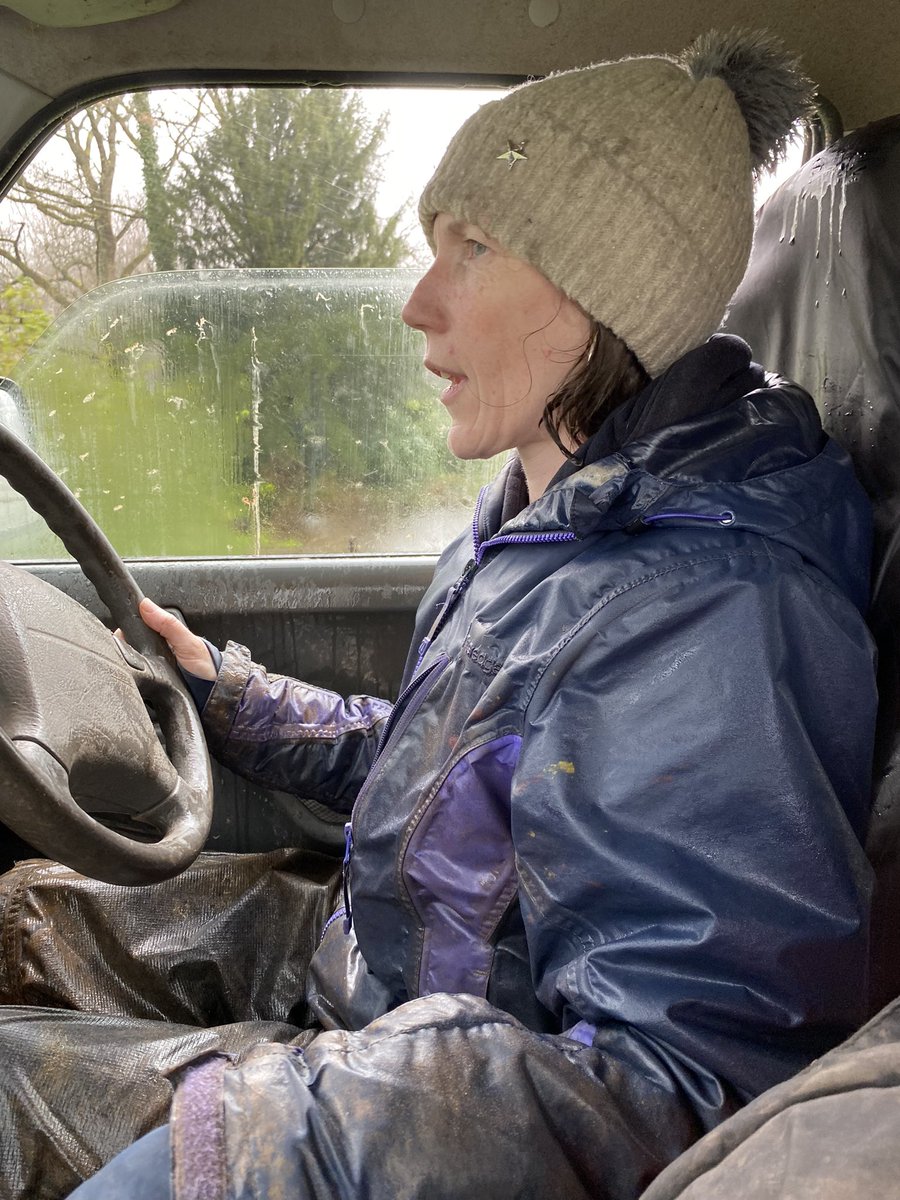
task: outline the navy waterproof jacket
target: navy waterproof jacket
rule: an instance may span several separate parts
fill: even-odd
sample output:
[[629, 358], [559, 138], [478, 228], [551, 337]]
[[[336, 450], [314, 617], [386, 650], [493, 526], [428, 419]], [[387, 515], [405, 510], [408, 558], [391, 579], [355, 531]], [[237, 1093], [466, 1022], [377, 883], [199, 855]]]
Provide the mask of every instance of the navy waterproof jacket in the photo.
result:
[[[863, 1019], [870, 872], [861, 848], [867, 820], [875, 699], [872, 645], [865, 624], [870, 534], [869, 508], [844, 451], [825, 437], [808, 394], [761, 371], [738, 338], [716, 337], [681, 360], [613, 416], [533, 504], [526, 503], [515, 459], [479, 499], [473, 526], [446, 551], [421, 606], [403, 692], [394, 706], [364, 696], [347, 699], [264, 671], [231, 643], [203, 714], [213, 752], [240, 773], [349, 812], [345, 905], [328, 925], [310, 974], [310, 997], [325, 1029], [300, 1058], [276, 1046], [225, 1077], [235, 1146], [276, 1138], [285, 1194], [335, 1196], [635, 1196], [668, 1159], [735, 1108], [837, 1043]], [[251, 1148], [233, 1152], [234, 1196], [266, 1195]], [[265, 1116], [266, 1091], [290, 1098], [290, 1116]]]

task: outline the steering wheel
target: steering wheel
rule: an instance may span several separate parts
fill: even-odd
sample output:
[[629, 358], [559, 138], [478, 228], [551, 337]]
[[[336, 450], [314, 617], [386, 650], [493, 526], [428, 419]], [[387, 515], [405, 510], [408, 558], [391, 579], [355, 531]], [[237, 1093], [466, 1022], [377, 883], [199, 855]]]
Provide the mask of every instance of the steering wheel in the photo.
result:
[[[129, 642], [123, 645], [95, 616], [53, 586], [8, 563], [0, 563], [0, 819], [35, 848], [84, 874], [111, 883], [136, 885], [155, 882], [179, 873], [191, 863], [205, 843], [212, 816], [213, 779], [200, 720], [166, 643], [145, 625], [138, 613], [141, 591], [106, 537], [68, 488], [16, 434], [0, 424], [0, 472], [46, 522], [77, 561]], [[161, 731], [162, 743], [147, 709], [149, 705]]]

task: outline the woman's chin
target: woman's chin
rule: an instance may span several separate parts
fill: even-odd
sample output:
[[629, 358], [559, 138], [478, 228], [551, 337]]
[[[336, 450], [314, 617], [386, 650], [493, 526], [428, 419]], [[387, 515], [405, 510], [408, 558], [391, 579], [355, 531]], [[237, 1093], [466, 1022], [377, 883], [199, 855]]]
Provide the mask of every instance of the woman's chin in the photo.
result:
[[447, 435], [447, 444], [450, 451], [455, 457], [461, 460], [472, 460], [489, 456], [480, 452], [477, 444], [466, 429], [453, 425]]

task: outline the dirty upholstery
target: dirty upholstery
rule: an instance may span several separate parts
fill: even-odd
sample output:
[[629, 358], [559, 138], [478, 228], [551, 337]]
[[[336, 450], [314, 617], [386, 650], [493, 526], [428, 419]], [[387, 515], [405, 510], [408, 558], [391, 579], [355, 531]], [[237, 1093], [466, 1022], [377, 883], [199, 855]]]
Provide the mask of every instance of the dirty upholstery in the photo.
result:
[[59, 864], [43, 860], [23, 862], [0, 879], [0, 1054], [4, 1085], [0, 1090], [0, 1200], [59, 1200], [139, 1135], [167, 1118], [179, 1070], [206, 1053], [223, 1052], [236, 1062], [258, 1043], [309, 1042], [312, 1020], [304, 998], [305, 974], [322, 925], [335, 902], [335, 861], [315, 853], [283, 850], [257, 855], [203, 854], [182, 876], [151, 887], [124, 888], [89, 880]]
[[762, 1095], [675, 1160], [648, 1188], [639, 1200], [860, 1200], [864, 1197], [895, 1197], [900, 1176], [900, 1140], [897, 1136], [897, 1114], [900, 1109], [900, 1002], [893, 1002], [851, 1038], [795, 1076]]
[[871, 625], [879, 650], [879, 723], [874, 770], [874, 807], [867, 848], [877, 876], [873, 921], [871, 1013], [900, 994], [900, 622], [900, 373], [900, 115], [857, 130], [811, 160], [762, 207], [748, 272], [732, 303], [726, 327], [751, 342], [756, 359], [804, 386], [820, 403], [825, 428], [848, 452], [873, 503], [875, 528]]

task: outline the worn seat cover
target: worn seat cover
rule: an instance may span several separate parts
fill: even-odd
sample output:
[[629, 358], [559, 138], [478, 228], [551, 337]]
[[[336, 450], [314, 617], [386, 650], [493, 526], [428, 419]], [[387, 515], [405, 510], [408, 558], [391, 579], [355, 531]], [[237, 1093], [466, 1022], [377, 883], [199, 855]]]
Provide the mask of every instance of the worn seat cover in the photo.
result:
[[872, 604], [869, 619], [879, 650], [879, 721], [873, 780], [873, 811], [867, 848], [877, 876], [872, 932], [870, 1012], [874, 1013], [900, 993], [900, 600], [900, 202], [900, 115], [855, 131], [815, 157], [775, 193], [760, 211], [750, 265], [727, 316], [727, 329], [747, 339], [758, 361], [804, 386], [818, 401], [826, 430], [847, 449], [873, 504], [875, 527]]
[[642, 1195], [641, 1200], [861, 1200], [865, 1197], [895, 1197], [900, 1187], [900, 1004], [899, 1000], [882, 1011], [856, 1035], [793, 1078], [769, 1090], [701, 1140], [666, 1168]]
[[236, 1062], [259, 1043], [307, 1044], [316, 1034], [303, 994], [308, 963], [334, 901], [338, 879], [335, 860], [310, 852], [284, 850], [252, 855], [204, 854], [179, 878], [148, 887], [119, 887], [86, 879], [64, 866], [43, 860], [26, 861], [0, 879], [0, 1145], [0, 1200], [62, 1200], [77, 1184], [144, 1133], [167, 1119], [179, 1070], [207, 1052], [225, 1052]]

